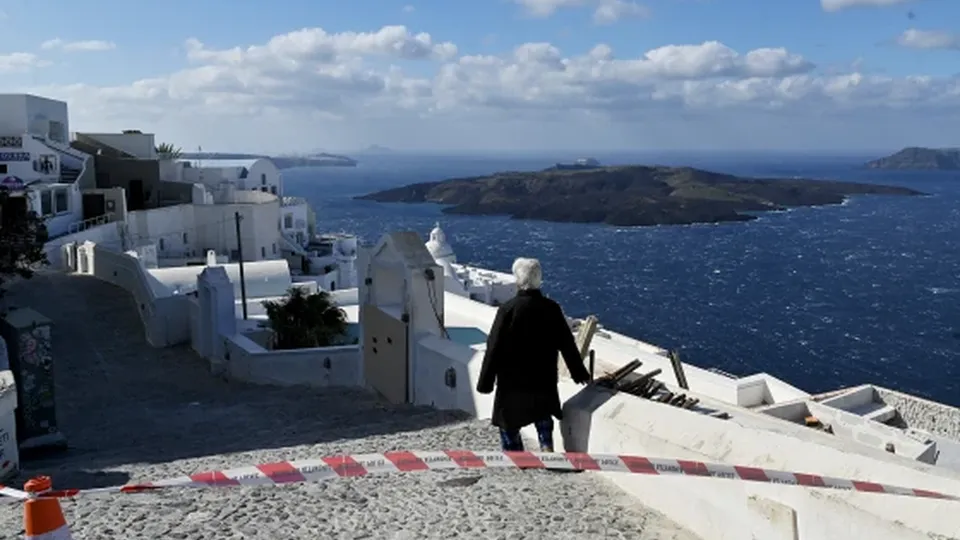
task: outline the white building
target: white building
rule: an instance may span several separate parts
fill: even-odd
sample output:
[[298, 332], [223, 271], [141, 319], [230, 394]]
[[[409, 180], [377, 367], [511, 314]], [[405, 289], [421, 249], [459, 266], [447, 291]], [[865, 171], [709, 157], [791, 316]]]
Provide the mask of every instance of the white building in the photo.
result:
[[315, 216], [307, 200], [301, 197], [283, 196], [281, 200], [281, 217], [280, 228], [288, 242], [291, 242], [296, 245], [289, 248], [296, 253], [296, 246], [306, 246], [315, 231]]
[[[358, 277], [357, 263], [359, 252], [358, 238], [354, 235], [343, 233], [329, 233], [320, 235], [316, 235], [309, 239], [299, 257], [292, 259], [288, 258], [292, 271], [297, 277], [296, 281], [315, 280], [319, 288], [329, 291], [356, 288], [358, 284]], [[296, 268], [298, 260], [301, 268]]]
[[159, 157], [156, 151], [156, 145], [155, 134], [149, 133], [145, 133], [135, 130], [128, 130], [121, 133], [75, 133], [73, 138], [82, 140], [85, 137], [93, 139], [103, 144], [121, 151], [132, 156], [140, 159], [155, 160]]
[[68, 144], [69, 129], [68, 108], [65, 102], [55, 100], [27, 94], [0, 94], [0, 132], [6, 135], [34, 135], [63, 144]]
[[173, 178], [161, 178], [166, 181], [178, 181], [190, 183], [197, 183], [214, 187], [225, 181], [235, 184], [238, 189], [270, 193], [277, 196], [283, 196], [282, 174], [274, 162], [266, 158], [243, 160], [207, 159], [184, 160], [178, 171], [173, 173]]
[[438, 223], [431, 232], [429, 239], [425, 244], [427, 250], [437, 263], [443, 268], [445, 277], [445, 291], [490, 305], [498, 305], [504, 303], [516, 294], [516, 282], [512, 275], [474, 267], [458, 264], [455, 252], [447, 240], [446, 235]]
[[5, 211], [17, 213], [31, 211], [46, 218], [48, 233], [53, 238], [72, 232], [83, 219], [82, 195], [80, 189], [81, 180], [95, 175], [92, 157], [68, 146], [69, 123], [66, 103], [26, 94], [0, 94], [0, 187], [9, 190], [12, 196]]
[[[280, 259], [282, 238], [278, 227], [280, 212], [280, 199], [272, 194], [237, 190], [232, 184], [224, 183], [214, 192], [201, 185], [195, 186], [193, 203], [145, 210], [128, 212], [126, 225], [127, 247], [137, 250], [147, 246], [155, 246], [158, 265], [162, 267], [179, 266], [206, 260], [208, 251], [216, 252], [219, 260], [239, 262], [242, 249], [242, 261], [254, 261]], [[240, 244], [238, 245], [236, 213], [240, 214]]]

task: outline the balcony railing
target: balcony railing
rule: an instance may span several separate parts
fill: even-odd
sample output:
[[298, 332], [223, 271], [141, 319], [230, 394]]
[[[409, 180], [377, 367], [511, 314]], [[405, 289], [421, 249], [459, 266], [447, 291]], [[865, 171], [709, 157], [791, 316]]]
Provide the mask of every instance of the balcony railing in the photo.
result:
[[301, 197], [293, 196], [284, 196], [282, 199], [282, 206], [291, 206], [295, 205], [308, 204], [308, 202], [305, 198]]
[[91, 218], [68, 225], [68, 234], [72, 234], [86, 230], [98, 226], [110, 223], [115, 221], [115, 215], [113, 212]]

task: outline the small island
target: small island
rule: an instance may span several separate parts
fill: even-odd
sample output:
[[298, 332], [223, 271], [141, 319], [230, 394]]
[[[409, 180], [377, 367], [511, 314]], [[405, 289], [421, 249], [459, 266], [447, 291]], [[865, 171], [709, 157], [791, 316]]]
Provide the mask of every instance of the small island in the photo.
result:
[[560, 170], [553, 168], [536, 172], [505, 172], [486, 176], [413, 184], [356, 197], [357, 199], [381, 202], [430, 203], [449, 205], [443, 212], [468, 215], [507, 215], [513, 218], [560, 222], [605, 223], [617, 226], [671, 225], [756, 220], [752, 212], [783, 210], [790, 207], [840, 204], [847, 196], [865, 194], [898, 195], [923, 195], [916, 191], [901, 187], [814, 180], [745, 178], [686, 167], [640, 166], [619, 166], [585, 170]]
[[901, 170], [960, 170], [960, 148], [938, 148], [908, 147], [892, 155], [865, 163], [867, 168], [876, 169]]

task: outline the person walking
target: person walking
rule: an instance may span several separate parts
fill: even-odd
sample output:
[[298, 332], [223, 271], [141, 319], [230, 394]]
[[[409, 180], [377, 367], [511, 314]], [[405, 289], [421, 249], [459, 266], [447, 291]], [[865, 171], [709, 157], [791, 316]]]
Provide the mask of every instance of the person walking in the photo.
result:
[[477, 384], [477, 391], [487, 395], [496, 389], [491, 422], [500, 429], [501, 446], [504, 451], [524, 451], [520, 429], [533, 423], [537, 432], [541, 451], [554, 452], [553, 438], [554, 418], [562, 419], [558, 387], [558, 369], [557, 354], [561, 354], [574, 382], [585, 385], [590, 378], [560, 305], [542, 294], [542, 267], [537, 259], [517, 258], [512, 267], [518, 290], [515, 297], [499, 307], [488, 337], [486, 350]]

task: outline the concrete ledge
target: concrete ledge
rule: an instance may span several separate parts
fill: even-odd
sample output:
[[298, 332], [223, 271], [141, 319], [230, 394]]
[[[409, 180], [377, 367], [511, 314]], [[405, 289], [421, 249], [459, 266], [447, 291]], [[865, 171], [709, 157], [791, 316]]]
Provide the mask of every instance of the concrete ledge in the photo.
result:
[[151, 346], [160, 348], [185, 343], [190, 340], [189, 313], [189, 305], [186, 296], [159, 296], [155, 294], [154, 280], [135, 257], [122, 253], [114, 252], [90, 242], [86, 242], [78, 248], [78, 273], [91, 275], [120, 287], [132, 295], [142, 322], [146, 339]]
[[[802, 472], [934, 490], [960, 496], [960, 476], [877, 450], [856, 447], [832, 436], [783, 422], [746, 410], [737, 410], [735, 419], [720, 420], [620, 393], [587, 386], [564, 405], [563, 442], [566, 450], [642, 455], [708, 461]], [[707, 478], [669, 477], [605, 473], [611, 480], [646, 505], [657, 509], [704, 538], [730, 540], [777, 538], [781, 535], [755, 530], [757, 503], [749, 503], [751, 497], [762, 498], [795, 511], [800, 538], [804, 540], [846, 538], [892, 539], [927, 538], [928, 533], [954, 537], [960, 534], [960, 517], [955, 510], [956, 503], [931, 500]]]
[[475, 391], [484, 353], [467, 346], [432, 335], [426, 335], [416, 343], [416, 359], [413, 396], [415, 404], [428, 405], [445, 410], [462, 410], [481, 419], [490, 418], [494, 396], [481, 394]]
[[881, 423], [886, 422], [894, 418], [897, 413], [896, 409], [888, 405], [885, 405], [863, 416], [865, 419]]
[[257, 384], [277, 386], [305, 386], [319, 388], [334, 386], [359, 387], [363, 385], [363, 373], [360, 346], [350, 346], [268, 351], [247, 337], [238, 334], [226, 338], [227, 359], [222, 367], [228, 376], [234, 379]]

